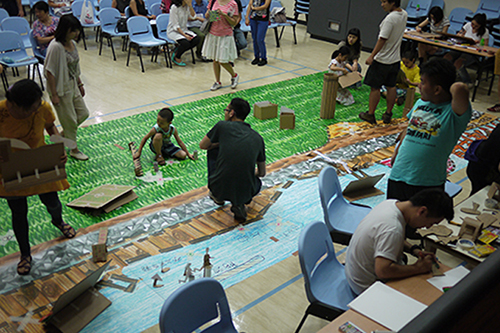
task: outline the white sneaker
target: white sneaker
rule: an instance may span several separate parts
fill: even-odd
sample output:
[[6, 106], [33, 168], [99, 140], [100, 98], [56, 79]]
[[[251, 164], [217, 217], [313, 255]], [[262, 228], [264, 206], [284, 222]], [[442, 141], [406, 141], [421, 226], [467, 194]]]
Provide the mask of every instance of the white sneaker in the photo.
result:
[[84, 161], [89, 159], [89, 157], [80, 151], [76, 152], [70, 151], [70, 156], [78, 160]]
[[231, 88], [234, 89], [237, 87], [239, 79], [239, 75], [237, 73], [236, 76], [231, 78]]
[[211, 88], [209, 89], [212, 91], [214, 91], [220, 89], [222, 86], [222, 84], [218, 82], [215, 82]]

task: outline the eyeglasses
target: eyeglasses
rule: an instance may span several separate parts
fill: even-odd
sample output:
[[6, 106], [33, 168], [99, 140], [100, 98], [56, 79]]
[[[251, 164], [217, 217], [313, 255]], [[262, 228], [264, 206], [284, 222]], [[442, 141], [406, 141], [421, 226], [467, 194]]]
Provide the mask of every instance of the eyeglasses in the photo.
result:
[[228, 112], [232, 111], [232, 109], [226, 108], [225, 107], [224, 112]]

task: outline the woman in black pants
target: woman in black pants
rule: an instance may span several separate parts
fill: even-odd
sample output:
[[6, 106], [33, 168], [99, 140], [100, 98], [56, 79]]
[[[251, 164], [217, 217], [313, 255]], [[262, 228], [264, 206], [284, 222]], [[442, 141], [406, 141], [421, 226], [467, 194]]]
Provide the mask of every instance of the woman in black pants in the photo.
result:
[[172, 61], [179, 66], [186, 66], [181, 57], [184, 52], [197, 46], [199, 42], [199, 37], [187, 28], [187, 21], [199, 20], [203, 22], [205, 18], [197, 17], [190, 0], [172, 0], [172, 4], [170, 11], [169, 23], [167, 29], [167, 37], [172, 40], [175, 40], [178, 46], [172, 54]]
[[[40, 88], [34, 81], [26, 79], [16, 82], [6, 93], [7, 100], [0, 101], [0, 137], [21, 140], [33, 149], [45, 145], [44, 130], [50, 135], [60, 135], [54, 123], [55, 116], [49, 103], [41, 100], [42, 92]], [[37, 195], [46, 207], [51, 217], [52, 224], [59, 228], [66, 238], [73, 238], [76, 234], [74, 229], [62, 220], [62, 207], [57, 192], [69, 188], [69, 184], [65, 179], [39, 185], [35, 185], [24, 189], [8, 191], [0, 184], [0, 196], [6, 199], [12, 214], [12, 222], [14, 233], [20, 249], [21, 258], [17, 268], [18, 274], [25, 275], [30, 272], [32, 260], [29, 239], [28, 211], [27, 196]], [[60, 159], [64, 164], [67, 160], [67, 156], [65, 152]], [[0, 160], [5, 159], [0, 153]]]

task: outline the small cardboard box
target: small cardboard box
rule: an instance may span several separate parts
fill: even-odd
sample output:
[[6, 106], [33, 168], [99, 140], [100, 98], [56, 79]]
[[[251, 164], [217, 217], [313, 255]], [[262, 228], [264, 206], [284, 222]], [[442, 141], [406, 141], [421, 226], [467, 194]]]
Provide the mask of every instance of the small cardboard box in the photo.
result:
[[294, 129], [295, 127], [295, 111], [285, 107], [281, 107], [280, 112], [280, 129]]
[[93, 261], [96, 262], [106, 262], [107, 260], [107, 244], [106, 246], [108, 229], [104, 227], [99, 230], [99, 236], [97, 244], [92, 245], [92, 253]]
[[277, 117], [278, 105], [276, 104], [271, 103], [268, 101], [264, 101], [262, 102], [258, 102], [254, 104], [254, 117], [263, 120]]

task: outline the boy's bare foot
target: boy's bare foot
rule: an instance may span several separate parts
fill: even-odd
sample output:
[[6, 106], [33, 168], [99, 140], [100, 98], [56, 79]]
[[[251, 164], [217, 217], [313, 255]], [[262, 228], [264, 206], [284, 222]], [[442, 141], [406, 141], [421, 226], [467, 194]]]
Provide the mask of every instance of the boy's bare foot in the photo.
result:
[[162, 157], [164, 156], [159, 155], [156, 157], [156, 161], [157, 161], [159, 165], [162, 165], [160, 166], [166, 165], [166, 162], [164, 158]]

